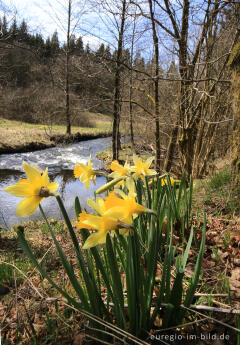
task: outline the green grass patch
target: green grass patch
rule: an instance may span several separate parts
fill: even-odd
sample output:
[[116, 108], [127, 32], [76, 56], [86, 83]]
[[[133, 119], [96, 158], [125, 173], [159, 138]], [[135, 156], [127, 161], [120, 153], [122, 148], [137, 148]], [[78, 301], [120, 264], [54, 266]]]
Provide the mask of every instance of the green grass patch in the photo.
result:
[[193, 207], [195, 213], [200, 214], [204, 208], [211, 214], [221, 216], [233, 216], [239, 211], [240, 207], [240, 188], [236, 189], [234, 186], [232, 179], [231, 169], [229, 166], [225, 166], [218, 172], [213, 175], [208, 177], [204, 180], [199, 180], [195, 182], [194, 194], [193, 196], [194, 200]]
[[209, 188], [213, 191], [218, 191], [219, 189], [221, 190], [225, 188], [225, 186], [231, 184], [231, 172], [229, 167], [225, 167], [224, 169], [210, 177], [209, 180], [208, 184]]

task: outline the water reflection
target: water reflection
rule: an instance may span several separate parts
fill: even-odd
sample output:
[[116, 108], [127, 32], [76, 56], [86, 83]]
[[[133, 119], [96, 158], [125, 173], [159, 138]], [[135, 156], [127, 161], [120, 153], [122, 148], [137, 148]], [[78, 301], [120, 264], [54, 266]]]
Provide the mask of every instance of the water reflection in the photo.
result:
[[[106, 182], [105, 177], [96, 177], [96, 186], [91, 182], [90, 186], [87, 192], [84, 185], [74, 178], [72, 170], [61, 170], [55, 174], [50, 174], [50, 180], [53, 180], [59, 183], [59, 187], [58, 192], [61, 196], [68, 213], [71, 218], [75, 218], [74, 203], [75, 197], [78, 196], [82, 207], [87, 209], [89, 209], [85, 201], [90, 197], [94, 198], [94, 191]], [[17, 205], [21, 199], [8, 194], [3, 191], [4, 188], [17, 182], [19, 179], [24, 177], [24, 174], [18, 171], [4, 169], [0, 170], [0, 225], [4, 228], [9, 228], [13, 225], [18, 224], [26, 220], [33, 219], [37, 219], [42, 218], [39, 209], [31, 217], [17, 217], [16, 210]], [[48, 218], [55, 218], [59, 219], [62, 218], [56, 201], [54, 197], [50, 197], [45, 199], [41, 204]]]

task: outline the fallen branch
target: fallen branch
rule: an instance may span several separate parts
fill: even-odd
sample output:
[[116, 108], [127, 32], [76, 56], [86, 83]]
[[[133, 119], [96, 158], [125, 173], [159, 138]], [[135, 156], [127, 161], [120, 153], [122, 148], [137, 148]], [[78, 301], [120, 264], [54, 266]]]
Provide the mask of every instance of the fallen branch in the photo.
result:
[[[228, 308], [230, 309], [222, 308], [212, 307], [204, 305], [190, 305], [190, 308], [194, 310], [202, 310], [212, 312], [219, 312], [223, 313], [236, 314], [240, 315], [240, 309], [234, 309], [230, 307]], [[57, 301], [61, 301], [66, 302], [68, 301], [64, 298], [61, 297], [57, 298], [47, 298], [44, 300], [48, 303], [51, 303]], [[103, 303], [110, 306], [114, 306], [114, 303], [109, 302], [105, 302]], [[167, 304], [163, 303], [162, 302], [161, 307], [167, 307]], [[128, 304], [124, 304], [124, 308], [128, 308]], [[179, 306], [181, 307], [184, 308], [187, 308], [183, 305]], [[153, 307], [156, 305], [154, 304], [151, 306]]]

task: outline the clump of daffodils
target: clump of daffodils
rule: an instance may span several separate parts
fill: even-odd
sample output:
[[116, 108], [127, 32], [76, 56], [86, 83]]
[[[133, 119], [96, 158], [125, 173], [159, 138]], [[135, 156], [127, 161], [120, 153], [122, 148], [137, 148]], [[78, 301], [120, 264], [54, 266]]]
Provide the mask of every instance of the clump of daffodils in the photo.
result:
[[128, 180], [126, 184], [128, 188], [128, 193], [125, 193], [121, 190], [111, 191], [108, 196], [104, 199], [97, 197], [96, 201], [89, 199], [87, 204], [96, 211], [97, 215], [88, 214], [84, 211], [79, 214], [77, 226], [79, 228], [85, 228], [97, 230], [97, 232], [92, 233], [88, 238], [83, 247], [85, 250], [99, 244], [105, 243], [107, 233], [110, 232], [114, 233], [115, 229], [119, 229], [120, 234], [128, 234], [131, 227], [132, 229], [133, 219], [144, 212], [154, 212], [137, 203], [135, 198], [136, 194], [134, 191], [134, 180]]
[[[88, 200], [88, 204], [96, 213], [96, 215], [88, 214], [84, 211], [79, 214], [77, 225], [79, 229], [85, 228], [97, 231], [89, 236], [82, 248], [87, 249], [106, 242], [107, 233], [114, 234], [116, 229], [118, 229], [120, 234], [128, 234], [133, 224], [133, 220], [139, 215], [145, 212], [149, 212], [154, 214], [154, 211], [148, 209], [144, 206], [137, 203], [136, 198], [135, 182], [138, 178], [143, 179], [147, 176], [152, 176], [157, 175], [156, 171], [150, 168], [154, 156], [144, 161], [135, 155], [133, 155], [133, 161], [134, 165], [132, 167], [127, 161], [123, 166], [116, 160], [111, 163], [110, 168], [113, 172], [108, 175], [108, 178], [112, 178], [112, 180], [97, 190], [95, 194], [100, 194], [107, 191], [111, 191], [109, 193], [104, 199], [97, 197], [96, 201]], [[86, 175], [85, 171], [91, 169], [92, 166], [89, 160], [88, 166], [80, 165], [81, 170], [79, 176], [76, 173], [78, 166], [74, 170], [75, 177], [79, 177], [80, 175], [80, 181], [86, 183]], [[88, 175], [87, 179], [89, 184], [93, 174], [93, 169]], [[163, 184], [167, 183], [166, 180]]]

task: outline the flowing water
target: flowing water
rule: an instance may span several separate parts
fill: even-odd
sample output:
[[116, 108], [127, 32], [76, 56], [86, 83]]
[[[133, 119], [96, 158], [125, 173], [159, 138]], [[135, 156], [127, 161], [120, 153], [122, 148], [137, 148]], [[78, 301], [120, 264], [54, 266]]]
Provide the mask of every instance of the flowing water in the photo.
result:
[[[74, 208], [74, 201], [76, 196], [80, 197], [81, 207], [89, 209], [86, 205], [86, 201], [89, 197], [93, 197], [96, 189], [105, 183], [105, 177], [96, 177], [96, 186], [91, 182], [89, 190], [87, 192], [84, 185], [74, 178], [73, 173], [73, 169], [77, 162], [87, 164], [90, 154], [94, 170], [98, 170], [102, 168], [103, 163], [96, 158], [96, 153], [103, 150], [111, 145], [111, 137], [90, 140], [61, 147], [56, 147], [32, 152], [0, 155], [0, 226], [4, 228], [8, 228], [29, 219], [36, 219], [41, 218], [39, 210], [33, 215], [25, 218], [21, 218], [16, 215], [16, 207], [21, 199], [13, 196], [4, 192], [4, 188], [17, 182], [20, 178], [24, 178], [24, 172], [22, 168], [22, 161], [32, 165], [37, 165], [43, 169], [48, 168], [50, 179], [59, 183], [59, 187], [58, 192], [63, 199], [66, 208], [71, 218], [75, 217]], [[49, 218], [61, 218], [60, 212], [55, 198], [47, 198], [42, 202], [42, 206], [46, 214]]]

